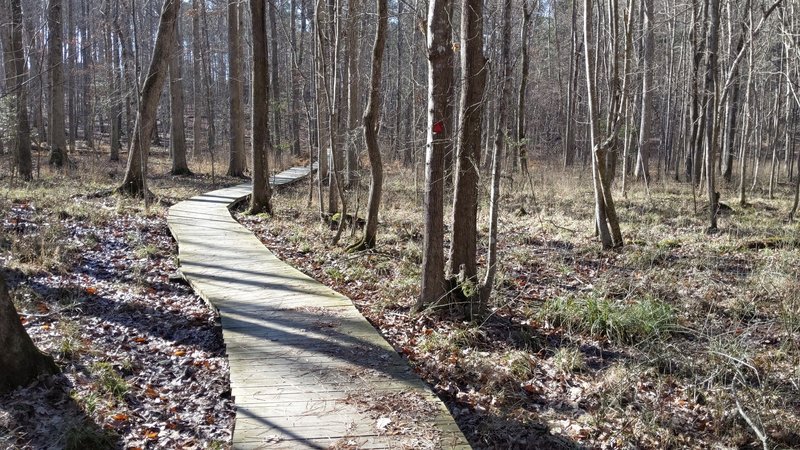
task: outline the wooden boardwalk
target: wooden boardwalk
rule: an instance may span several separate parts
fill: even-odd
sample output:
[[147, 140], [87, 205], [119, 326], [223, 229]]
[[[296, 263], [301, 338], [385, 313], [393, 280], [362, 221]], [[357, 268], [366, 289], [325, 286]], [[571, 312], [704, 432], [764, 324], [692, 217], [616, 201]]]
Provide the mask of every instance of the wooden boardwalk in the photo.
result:
[[[358, 311], [349, 299], [312, 279], [276, 258], [255, 236], [232, 218], [227, 207], [250, 193], [251, 187], [245, 184], [200, 195], [170, 207], [168, 225], [179, 246], [180, 271], [198, 294], [219, 309], [231, 372], [231, 384], [237, 410], [232, 447], [239, 449], [367, 448], [372, 449], [471, 448], [443, 403]], [[308, 168], [295, 168], [271, 178], [274, 185], [286, 184], [308, 175]]]

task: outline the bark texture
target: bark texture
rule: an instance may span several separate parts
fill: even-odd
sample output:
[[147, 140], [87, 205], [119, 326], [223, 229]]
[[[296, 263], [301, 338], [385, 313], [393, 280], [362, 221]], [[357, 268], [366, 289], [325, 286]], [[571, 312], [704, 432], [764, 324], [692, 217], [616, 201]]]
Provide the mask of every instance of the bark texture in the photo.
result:
[[163, 4], [155, 46], [147, 74], [141, 93], [141, 97], [129, 152], [125, 177], [121, 185], [117, 190], [121, 193], [132, 196], [145, 196], [144, 180], [150, 143], [150, 137], [153, 131], [160, 95], [167, 76], [170, 54], [174, 38], [176, 20], [180, 6], [180, 0], [165, 0]]
[[239, 23], [239, 14], [238, 1], [230, 0], [228, 4], [228, 25], [229, 77], [230, 101], [229, 105], [231, 141], [230, 146], [230, 157], [227, 175], [234, 177], [243, 177], [246, 166], [245, 144], [244, 140], [245, 130], [245, 121], [242, 103], [243, 92], [241, 50]]
[[448, 106], [453, 82], [453, 59], [451, 47], [452, 31], [450, 20], [451, 0], [431, 0], [428, 9], [427, 32], [428, 76], [428, 118], [425, 175], [424, 210], [424, 233], [421, 290], [415, 309], [420, 310], [445, 298], [447, 290], [444, 274], [444, 234], [443, 211], [444, 179], [444, 156], [452, 135], [449, 118], [449, 110]]
[[452, 244], [450, 248], [450, 264], [449, 271], [452, 276], [460, 275], [464, 280], [476, 281], [477, 271], [476, 259], [477, 239], [477, 220], [479, 165], [481, 160], [482, 121], [484, 106], [484, 92], [487, 68], [487, 62], [483, 52], [483, 4], [481, 0], [464, 0], [461, 13], [461, 91], [459, 128], [452, 221]]
[[14, 127], [13, 155], [15, 167], [20, 178], [24, 180], [30, 180], [32, 176], [32, 165], [30, 131], [27, 104], [27, 89], [26, 82], [27, 74], [22, 37], [22, 13], [20, 0], [11, 0], [3, 5], [2, 22], [0, 26], [4, 51], [4, 62], [7, 84], [11, 97], [11, 103], [15, 120]]
[[271, 196], [272, 192], [269, 183], [269, 167], [268, 156], [271, 145], [269, 135], [269, 122], [268, 118], [269, 108], [269, 70], [267, 62], [267, 48], [265, 6], [265, 0], [250, 0], [250, 5], [252, 24], [253, 54], [253, 83], [251, 103], [252, 107], [253, 184], [250, 207], [250, 214], [265, 213], [272, 214]]
[[192, 108], [192, 135], [193, 147], [192, 151], [195, 158], [199, 157], [201, 153], [202, 131], [202, 124], [203, 94], [202, 79], [203, 81], [201, 36], [200, 23], [200, 0], [192, 0], [192, 49], [193, 81], [192, 90], [193, 94], [192, 99], [193, 103]]
[[179, 21], [176, 21], [169, 71], [170, 79], [170, 110], [171, 114], [170, 129], [170, 147], [172, 158], [172, 168], [170, 173], [173, 175], [189, 175], [192, 173], [188, 167], [186, 155], [186, 141], [184, 119], [185, 108], [184, 105], [182, 73], [183, 51], [182, 40], [180, 36], [180, 32]]
[[51, 357], [39, 351], [34, 344], [24, 328], [10, 298], [4, 278], [0, 275], [0, 346], [3, 350], [0, 355], [0, 395], [4, 394], [19, 386], [27, 384], [40, 375], [56, 373], [58, 369]]
[[376, 0], [378, 20], [372, 55], [372, 64], [369, 97], [367, 107], [363, 117], [363, 131], [370, 163], [371, 177], [367, 215], [364, 234], [362, 241], [351, 248], [353, 250], [361, 250], [375, 247], [378, 221], [378, 214], [380, 206], [383, 184], [383, 164], [377, 137], [378, 116], [381, 108], [381, 81], [384, 49], [386, 41], [388, 22], [387, 0]]
[[499, 207], [500, 201], [500, 179], [502, 171], [502, 162], [504, 158], [505, 146], [508, 136], [509, 110], [511, 97], [512, 75], [512, 70], [510, 53], [511, 13], [511, 0], [504, 0], [501, 30], [502, 39], [501, 50], [502, 68], [501, 77], [501, 95], [498, 101], [498, 114], [493, 145], [489, 221], [489, 240], [486, 275], [481, 287], [477, 304], [472, 304], [471, 313], [482, 316], [486, 310], [496, 274], [498, 262], [497, 245]]
[[614, 139], [613, 130], [607, 138], [603, 139], [600, 133], [597, 88], [594, 81], [595, 67], [595, 50], [593, 41], [592, 0], [584, 0], [584, 32], [585, 64], [588, 100], [587, 98], [592, 150], [592, 167], [595, 203], [595, 222], [603, 250], [622, 246], [623, 242], [614, 204], [606, 174], [606, 154]]
[[50, 0], [48, 12], [48, 49], [49, 89], [50, 97], [49, 101], [48, 118], [50, 129], [50, 156], [49, 160], [50, 164], [56, 167], [62, 167], [67, 161], [64, 90], [63, 57], [63, 12], [61, 0]]

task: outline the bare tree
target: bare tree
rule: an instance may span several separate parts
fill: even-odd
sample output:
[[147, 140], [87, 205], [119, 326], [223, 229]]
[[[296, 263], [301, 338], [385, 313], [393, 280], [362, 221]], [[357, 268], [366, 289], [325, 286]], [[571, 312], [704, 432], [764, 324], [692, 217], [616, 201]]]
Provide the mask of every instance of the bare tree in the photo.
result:
[[227, 175], [233, 177], [243, 177], [246, 166], [245, 143], [245, 118], [242, 104], [243, 88], [242, 77], [241, 44], [239, 25], [239, 15], [238, 0], [228, 0], [228, 38], [229, 80], [230, 100], [229, 105], [231, 138], [230, 147], [230, 157]]
[[125, 176], [117, 191], [123, 194], [142, 197], [146, 196], [145, 181], [147, 164], [150, 142], [160, 96], [168, 71], [169, 57], [172, 50], [176, 23], [180, 6], [180, 0], [164, 0], [155, 45], [149, 67], [141, 93], [136, 122], [130, 146]]
[[417, 311], [444, 299], [448, 291], [444, 275], [444, 234], [443, 211], [444, 179], [444, 155], [452, 134], [448, 107], [453, 81], [451, 40], [452, 42], [452, 28], [450, 20], [451, 0], [430, 0], [428, 8], [427, 28], [428, 84], [428, 119], [425, 176], [424, 211], [424, 233], [422, 271], [420, 296], [414, 306]]
[[186, 145], [184, 117], [183, 79], [182, 75], [183, 47], [180, 32], [180, 23], [176, 20], [173, 42], [174, 42], [169, 64], [170, 94], [170, 110], [171, 114], [170, 127], [170, 147], [172, 159], [172, 168], [170, 172], [173, 175], [191, 175], [192, 173], [188, 168], [186, 156]]
[[82, 85], [80, 106], [83, 125], [83, 139], [89, 148], [94, 148], [94, 97], [93, 93], [95, 81], [94, 62], [94, 41], [92, 37], [92, 29], [89, 25], [90, 15], [90, 8], [89, 1], [85, 0], [81, 0], [80, 8], [81, 12], [80, 34], [81, 36], [81, 74], [80, 81]]
[[371, 174], [369, 198], [365, 228], [363, 238], [358, 242], [349, 248], [351, 252], [375, 247], [378, 221], [378, 214], [380, 206], [383, 184], [383, 164], [377, 137], [378, 116], [381, 108], [381, 82], [383, 59], [388, 23], [387, 0], [376, 0], [376, 5], [378, 20], [373, 48], [369, 96], [366, 110], [363, 116], [363, 131], [370, 162]]
[[[528, 174], [528, 164], [526, 133], [526, 99], [529, 73], [529, 62], [528, 47], [531, 17], [533, 9], [529, 3], [529, 0], [522, 0], [523, 6], [523, 20], [520, 33], [521, 37], [520, 54], [521, 52], [521, 69], [520, 82], [517, 100], [517, 115], [516, 119], [517, 123], [514, 150], [512, 158], [512, 169], [516, 170], [518, 162], [524, 176]], [[538, 0], [534, 0], [534, 6], [538, 7]], [[572, 119], [568, 112], [567, 122]]]
[[[347, 92], [347, 130], [352, 133], [359, 124], [359, 117], [361, 101], [361, 83], [359, 65], [361, 43], [360, 34], [360, 13], [361, 5], [360, 0], [348, 0], [347, 41], [347, 71], [348, 75]], [[359, 151], [357, 145], [347, 145], [345, 151], [345, 168], [344, 181], [346, 186], [350, 187], [358, 182], [358, 161]]]
[[4, 62], [8, 89], [10, 93], [14, 117], [14, 142], [13, 149], [14, 165], [20, 177], [24, 180], [30, 180], [32, 176], [32, 165], [30, 131], [27, 104], [27, 87], [25, 82], [27, 75], [22, 37], [22, 12], [20, 0], [9, 0], [3, 7], [4, 11], [0, 17], [3, 23], [0, 23], [4, 53]]
[[575, 130], [577, 122], [576, 118], [578, 83], [578, 79], [580, 64], [579, 64], [582, 45], [579, 38], [577, 16], [578, 18], [577, 5], [578, 0], [571, 0], [571, 39], [570, 78], [568, 85], [566, 116], [566, 126], [564, 144], [564, 163], [565, 167], [573, 166], [576, 152], [575, 139]]
[[266, 213], [272, 214], [273, 210], [271, 200], [272, 191], [269, 181], [269, 165], [268, 156], [271, 150], [271, 145], [269, 133], [269, 69], [267, 61], [267, 44], [266, 29], [265, 0], [250, 0], [253, 48], [252, 91], [251, 97], [252, 113], [253, 180], [253, 185], [250, 206], [250, 214]]
[[63, 63], [63, 21], [62, 0], [49, 0], [48, 17], [48, 39], [49, 91], [50, 95], [49, 102], [48, 119], [50, 131], [49, 135], [50, 139], [50, 164], [60, 168], [67, 163], [66, 136], [65, 123], [64, 86]]
[[654, 0], [643, 0], [642, 5], [644, 17], [643, 30], [643, 45], [641, 107], [641, 121], [639, 129], [639, 148], [635, 172], [636, 178], [644, 178], [645, 183], [649, 184], [650, 176], [650, 157], [655, 139], [652, 115], [653, 103], [653, 92], [654, 48]]
[[615, 247], [621, 247], [623, 243], [612, 195], [606, 173], [606, 155], [615, 138], [616, 130], [609, 131], [608, 137], [604, 138], [600, 135], [597, 93], [594, 76], [595, 70], [595, 51], [593, 39], [593, 17], [592, 0], [584, 0], [584, 32], [585, 62], [590, 129], [592, 153], [592, 167], [595, 203], [595, 218], [596, 228], [602, 243], [602, 249], [609, 249]]
[[502, 68], [501, 89], [501, 95], [498, 101], [498, 116], [496, 122], [492, 161], [492, 180], [490, 196], [489, 227], [489, 245], [487, 259], [487, 270], [479, 294], [479, 304], [472, 309], [473, 313], [483, 314], [487, 306], [492, 289], [498, 265], [497, 244], [500, 191], [500, 181], [505, 144], [508, 137], [508, 128], [512, 80], [512, 71], [510, 47], [511, 43], [511, 6], [512, 0], [503, 0], [501, 32], [502, 36], [501, 49]]
[[719, 195], [716, 191], [715, 180], [715, 161], [718, 135], [716, 123], [718, 115], [718, 106], [720, 99], [720, 93], [718, 85], [718, 58], [719, 36], [719, 0], [708, 0], [708, 32], [706, 46], [706, 55], [705, 106], [704, 117], [706, 121], [705, 130], [705, 168], [706, 184], [709, 202], [709, 231], [715, 231], [717, 227], [717, 218]]
[[477, 283], [476, 251], [477, 247], [477, 220], [479, 165], [481, 160], [481, 140], [484, 94], [487, 62], [483, 52], [483, 0], [463, 0], [461, 15], [460, 47], [461, 59], [461, 95], [459, 111], [459, 126], [452, 222], [452, 244], [450, 248], [449, 273], [468, 283]]
[[274, 137], [273, 149], [275, 153], [275, 160], [281, 165], [282, 151], [281, 142], [282, 138], [280, 117], [281, 113], [281, 88], [278, 68], [278, 29], [276, 15], [276, 10], [278, 7], [278, 0], [270, 0], [268, 13], [269, 19], [269, 25], [271, 37], [270, 42], [271, 46], [270, 53], [271, 60], [270, 67], [270, 91], [272, 102], [271, 101], [273, 116]]
[[112, 10], [112, 0], [106, 0], [104, 6], [104, 10], [106, 17], [106, 31], [104, 35], [105, 41], [105, 58], [108, 69], [107, 76], [109, 83], [109, 93], [110, 93], [108, 113], [111, 124], [110, 147], [110, 161], [119, 161], [119, 153], [121, 149], [121, 133], [122, 121], [121, 98], [122, 80], [120, 79], [118, 69], [120, 65], [119, 48], [118, 41], [114, 36], [114, 22], [112, 14], [119, 12], [115, 2], [114, 8]]
[[193, 113], [192, 124], [193, 148], [193, 155], [196, 159], [200, 154], [200, 146], [202, 139], [202, 118], [203, 100], [205, 97], [203, 94], [203, 74], [201, 34], [201, 29], [200, 20], [201, 0], [192, 0], [192, 11], [191, 15], [192, 25], [192, 58], [193, 70], [192, 99], [193, 105], [192, 109]]

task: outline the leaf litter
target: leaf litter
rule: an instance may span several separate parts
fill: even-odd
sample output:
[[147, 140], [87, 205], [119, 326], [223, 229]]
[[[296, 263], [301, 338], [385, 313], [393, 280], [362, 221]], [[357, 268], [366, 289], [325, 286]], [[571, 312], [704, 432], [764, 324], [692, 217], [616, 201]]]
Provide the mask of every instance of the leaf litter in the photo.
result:
[[[32, 202], [15, 202], [2, 215], [2, 242], [6, 244], [1, 259], [22, 320], [38, 348], [54, 356], [63, 373], [42, 379], [0, 398], [0, 446], [27, 448], [157, 448], [191, 449], [229, 446], [234, 418], [234, 406], [230, 394], [229, 373], [217, 313], [184, 284], [174, 282], [177, 249], [169, 233], [163, 210], [149, 217], [121, 213], [100, 224], [63, 215], [59, 219], [39, 212]], [[21, 260], [11, 242], [36, 241], [53, 225], [63, 227], [63, 233], [52, 246], [41, 245], [40, 252], [71, 252], [62, 267], [37, 266]]]
[[[402, 176], [388, 178], [386, 207], [381, 210], [380, 247], [373, 251], [347, 255], [342, 248], [327, 245], [331, 238], [316, 212], [308, 210], [305, 188], [279, 193], [283, 208], [270, 218], [239, 216], [238, 220], [253, 231], [280, 258], [352, 299], [356, 306], [441, 397], [474, 448], [751, 448], [761, 445], [737, 411], [733, 400], [741, 401], [747, 413], [761, 420], [771, 442], [782, 448], [800, 448], [800, 389], [797, 344], [800, 340], [797, 286], [797, 250], [756, 252], [738, 243], [742, 234], [764, 235], [764, 230], [738, 230], [733, 223], [729, 234], [710, 241], [697, 231], [703, 223], [685, 212], [689, 208], [666, 192], [661, 194], [670, 205], [654, 226], [647, 226], [631, 200], [623, 205], [624, 223], [631, 223], [629, 244], [622, 252], [598, 252], [592, 238], [563, 227], [553, 227], [524, 218], [505, 217], [498, 241], [502, 264], [489, 319], [474, 324], [457, 315], [414, 314], [411, 310], [418, 294], [422, 249], [420, 239], [407, 231], [421, 227], [421, 214], [410, 205], [419, 198]], [[576, 193], [544, 195], [543, 213], [576, 230], [591, 222], [591, 216], [569, 207]], [[378, 412], [373, 419], [390, 419], [388, 430], [396, 422], [390, 412]], [[758, 226], [775, 230], [775, 217], [766, 217]], [[514, 193], [509, 203], [526, 201]], [[579, 192], [587, 199], [589, 205], [591, 192]]]

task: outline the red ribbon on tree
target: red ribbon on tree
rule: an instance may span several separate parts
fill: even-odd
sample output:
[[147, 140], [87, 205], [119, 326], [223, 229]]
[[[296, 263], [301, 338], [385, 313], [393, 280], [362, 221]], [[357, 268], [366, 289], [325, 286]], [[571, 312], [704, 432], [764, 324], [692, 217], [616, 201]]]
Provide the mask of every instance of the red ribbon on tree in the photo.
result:
[[432, 129], [433, 134], [439, 134], [443, 132], [444, 130], [444, 125], [442, 121], [438, 121], [433, 124]]

